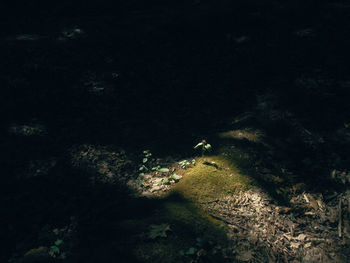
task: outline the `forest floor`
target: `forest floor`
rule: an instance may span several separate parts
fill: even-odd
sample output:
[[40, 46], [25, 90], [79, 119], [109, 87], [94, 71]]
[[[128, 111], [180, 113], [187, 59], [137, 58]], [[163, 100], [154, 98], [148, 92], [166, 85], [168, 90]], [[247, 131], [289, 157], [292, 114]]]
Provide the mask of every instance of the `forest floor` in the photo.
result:
[[[0, 261], [16, 263], [45, 262], [350, 262], [350, 110], [349, 33], [350, 4], [345, 1], [294, 1], [261, 3], [257, 1], [215, 2], [209, 0], [186, 2], [116, 3], [87, 1], [82, 5], [64, 0], [50, 7], [46, 2], [16, 6], [1, 16], [0, 53], [0, 83], [3, 88], [0, 98], [0, 110], [5, 113], [0, 133], [1, 151], [1, 204], [0, 231], [6, 243], [1, 245]], [[211, 144], [212, 150], [203, 152], [193, 147], [203, 140]]]

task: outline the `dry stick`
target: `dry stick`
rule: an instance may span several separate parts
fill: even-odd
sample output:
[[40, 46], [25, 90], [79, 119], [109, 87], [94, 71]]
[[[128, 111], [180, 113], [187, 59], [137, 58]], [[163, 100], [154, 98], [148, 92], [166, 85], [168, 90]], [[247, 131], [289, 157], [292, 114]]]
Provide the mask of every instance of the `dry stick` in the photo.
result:
[[343, 200], [339, 199], [338, 209], [339, 209], [338, 227], [338, 235], [340, 239], [342, 236], [342, 201]]

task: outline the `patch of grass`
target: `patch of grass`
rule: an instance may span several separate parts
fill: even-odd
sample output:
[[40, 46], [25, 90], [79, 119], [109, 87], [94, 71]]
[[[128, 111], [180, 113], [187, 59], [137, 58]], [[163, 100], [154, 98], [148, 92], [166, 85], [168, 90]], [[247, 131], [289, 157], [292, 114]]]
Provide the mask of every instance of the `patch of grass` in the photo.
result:
[[217, 155], [215, 156], [209, 156], [198, 158], [196, 166], [185, 171], [184, 172], [184, 178], [178, 183], [174, 189], [174, 191], [181, 193], [185, 197], [197, 202], [205, 202], [219, 199], [225, 196], [234, 194], [242, 190], [248, 190], [255, 186], [255, 181], [248, 176], [241, 173], [239, 169], [228, 159], [222, 155]]

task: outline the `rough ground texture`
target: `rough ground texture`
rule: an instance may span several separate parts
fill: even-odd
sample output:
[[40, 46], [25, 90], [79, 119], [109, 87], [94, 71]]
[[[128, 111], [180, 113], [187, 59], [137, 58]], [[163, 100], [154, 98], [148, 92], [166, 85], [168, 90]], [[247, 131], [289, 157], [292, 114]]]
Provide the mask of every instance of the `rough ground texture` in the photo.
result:
[[[13, 1], [0, 9], [0, 110], [2, 114], [0, 136], [0, 200], [1, 204], [0, 229], [2, 240], [0, 262], [24, 263], [33, 262], [269, 262], [349, 262], [350, 108], [349, 35], [350, 1], [225, 1], [108, 1], [39, 1], [24, 2]], [[195, 151], [193, 147], [204, 139], [212, 145], [212, 152]]]

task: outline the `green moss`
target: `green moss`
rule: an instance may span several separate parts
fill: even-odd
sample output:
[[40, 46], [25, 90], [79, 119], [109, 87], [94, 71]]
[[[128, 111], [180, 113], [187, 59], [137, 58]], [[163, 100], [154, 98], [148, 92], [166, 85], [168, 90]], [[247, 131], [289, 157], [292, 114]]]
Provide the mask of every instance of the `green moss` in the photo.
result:
[[[241, 173], [231, 160], [222, 155], [197, 158], [197, 164], [193, 167], [182, 171], [183, 178], [165, 198], [150, 200], [156, 209], [145, 217], [129, 220], [122, 224], [122, 229], [131, 229], [127, 232], [134, 234], [141, 233], [147, 234], [150, 224], [168, 224], [172, 230], [165, 237], [161, 237], [154, 239], [138, 240], [136, 239], [133, 245], [133, 256], [141, 262], [189, 262], [190, 258], [179, 255], [181, 250], [186, 251], [190, 248], [196, 246], [196, 238], [200, 238], [211, 242], [212, 246], [219, 245], [223, 247], [227, 241], [225, 229], [222, 223], [214, 219], [199, 207], [198, 203], [219, 199], [222, 197], [236, 193], [241, 190], [246, 190], [254, 187], [254, 181], [249, 177]], [[219, 257], [216, 262], [224, 262]]]
[[211, 217], [205, 212], [194, 204], [188, 201], [182, 202], [178, 202], [173, 201], [164, 203], [164, 211], [165, 219], [167, 219], [174, 222], [180, 228], [176, 231], [184, 232], [191, 235], [199, 235], [203, 236], [203, 233], [209, 237], [207, 238], [214, 238], [221, 239], [223, 232], [223, 227], [222, 223], [216, 220]]
[[185, 197], [197, 202], [204, 202], [219, 199], [225, 196], [234, 194], [241, 190], [246, 190], [252, 188], [255, 184], [253, 180], [248, 176], [241, 174], [237, 167], [221, 154], [220, 156], [214, 156], [198, 158], [196, 166], [185, 171], [184, 173], [184, 177], [177, 185], [174, 190], [180, 193]]
[[[153, 200], [156, 209], [151, 214], [146, 217], [141, 218], [124, 220], [118, 226], [135, 238], [134, 239], [132, 254], [135, 258], [141, 262], [161, 263], [162, 262], [188, 262], [190, 259], [180, 255], [181, 249], [186, 251], [191, 247], [196, 246], [196, 238], [200, 238], [204, 240], [210, 241], [215, 245], [219, 245], [223, 246], [226, 242], [226, 233], [222, 223], [212, 218], [192, 202], [178, 194], [174, 193], [161, 200]], [[137, 237], [144, 234], [146, 237], [152, 224], [169, 224], [171, 231], [167, 232], [167, 237], [161, 237], [154, 239], [149, 239], [143, 240]]]

